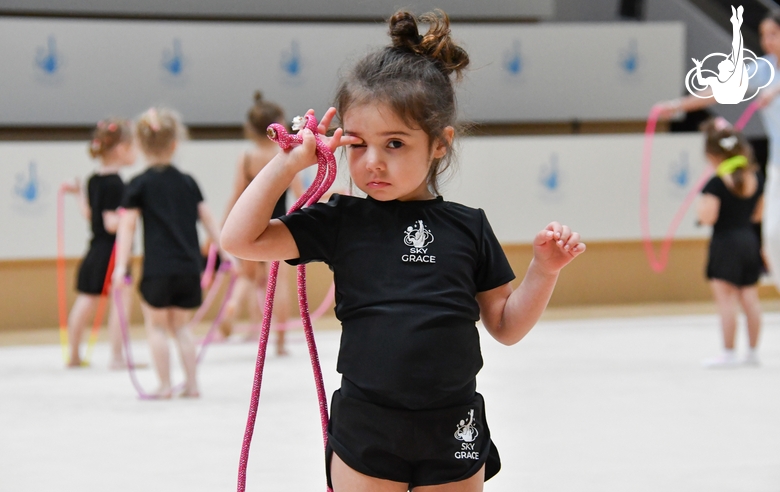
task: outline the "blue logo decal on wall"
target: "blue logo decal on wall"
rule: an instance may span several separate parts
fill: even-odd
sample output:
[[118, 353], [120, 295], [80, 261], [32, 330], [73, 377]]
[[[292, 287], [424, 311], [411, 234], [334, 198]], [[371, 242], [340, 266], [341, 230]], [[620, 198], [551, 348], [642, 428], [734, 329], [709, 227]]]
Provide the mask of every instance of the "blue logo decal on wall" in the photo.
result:
[[541, 166], [539, 176], [539, 182], [547, 191], [554, 192], [558, 190], [560, 186], [560, 172], [558, 164], [558, 157], [556, 153], [552, 153], [548, 164], [546, 163]]
[[290, 48], [281, 50], [279, 66], [281, 70], [283, 83], [295, 86], [301, 85], [304, 81], [303, 75], [304, 67], [305, 66], [300, 45], [298, 41], [294, 40], [290, 42]]
[[182, 42], [179, 38], [174, 38], [170, 47], [163, 48], [161, 61], [160, 64], [162, 81], [166, 84], [175, 87], [182, 87], [186, 85], [190, 74], [188, 57], [184, 53]]
[[37, 164], [32, 160], [28, 165], [27, 173], [18, 173], [16, 176], [16, 183], [14, 189], [15, 195], [25, 201], [30, 203], [36, 201], [40, 196], [40, 184], [37, 173]]
[[514, 76], [520, 75], [522, 72], [524, 67], [522, 54], [520, 48], [520, 40], [514, 40], [512, 48], [504, 52], [503, 66], [508, 73]]
[[639, 63], [640, 59], [638, 49], [637, 39], [633, 38], [629, 42], [628, 49], [623, 50], [620, 55], [620, 66], [626, 74], [635, 74], [639, 68]]
[[18, 215], [25, 216], [40, 216], [46, 214], [50, 204], [50, 188], [45, 181], [40, 178], [38, 171], [38, 165], [34, 160], [30, 160], [23, 172], [16, 173], [15, 178], [15, 182], [11, 191], [11, 204], [12, 208]]
[[181, 45], [181, 41], [176, 38], [173, 41], [173, 45], [172, 49], [165, 48], [163, 52], [162, 66], [170, 75], [177, 76], [181, 75], [181, 74], [184, 69], [184, 57]]
[[49, 36], [47, 42], [46, 46], [40, 46], [37, 48], [35, 62], [36, 66], [43, 72], [47, 74], [54, 74], [61, 68], [61, 57], [57, 50], [56, 40], [53, 36]]
[[689, 157], [687, 151], [681, 152], [679, 160], [672, 161], [669, 172], [669, 182], [673, 185], [674, 189], [682, 191], [686, 190], [690, 183], [691, 178]]
[[503, 79], [508, 83], [522, 83], [526, 81], [529, 67], [528, 59], [523, 54], [521, 48], [521, 41], [515, 38], [510, 46], [503, 51], [503, 57], [499, 65], [501, 68]]
[[299, 75], [301, 71], [301, 56], [300, 47], [297, 41], [292, 41], [289, 50], [282, 50], [281, 56], [280, 65], [285, 74], [295, 77]]
[[539, 198], [544, 202], [559, 202], [564, 199], [563, 186], [564, 177], [559, 164], [559, 157], [557, 153], [552, 152], [548, 160], [544, 162], [540, 165], [537, 181], [539, 185]]
[[34, 72], [34, 78], [39, 82], [43, 84], [57, 84], [62, 81], [64, 62], [64, 57], [57, 47], [57, 42], [55, 36], [50, 34], [45, 44], [37, 46], [33, 62]]

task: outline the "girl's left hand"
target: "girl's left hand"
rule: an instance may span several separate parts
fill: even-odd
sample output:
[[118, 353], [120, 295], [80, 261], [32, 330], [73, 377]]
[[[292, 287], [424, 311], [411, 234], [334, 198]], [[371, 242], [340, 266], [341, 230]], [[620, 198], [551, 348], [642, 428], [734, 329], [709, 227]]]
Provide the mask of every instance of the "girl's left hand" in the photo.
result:
[[538, 262], [540, 267], [544, 268], [549, 274], [557, 274], [561, 269], [586, 250], [586, 245], [581, 242], [579, 233], [572, 231], [568, 226], [560, 224], [556, 222], [551, 222], [546, 228], [539, 232], [536, 236], [533, 243], [534, 255], [534, 260]]
[[81, 192], [81, 186], [80, 181], [77, 177], [71, 182], [66, 182], [62, 183], [61, 187], [64, 192], [68, 193], [77, 194]]

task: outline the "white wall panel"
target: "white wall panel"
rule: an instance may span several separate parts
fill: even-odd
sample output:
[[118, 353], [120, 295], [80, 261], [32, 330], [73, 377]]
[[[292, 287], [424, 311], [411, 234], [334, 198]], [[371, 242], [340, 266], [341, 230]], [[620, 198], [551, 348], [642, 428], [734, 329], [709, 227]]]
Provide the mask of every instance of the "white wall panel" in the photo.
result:
[[[320, 113], [331, 104], [340, 74], [371, 48], [388, 43], [385, 24], [327, 24], [133, 21], [24, 18], [0, 18], [0, 125], [90, 125], [109, 114], [132, 117], [154, 103], [178, 108], [189, 125], [240, 125], [256, 89], [262, 89], [267, 98], [281, 103], [293, 115], [314, 106]], [[684, 27], [679, 23], [613, 23], [605, 24], [454, 24], [453, 34], [470, 52], [472, 66], [458, 93], [464, 118], [479, 122], [523, 122], [573, 120], [643, 120], [654, 102], [677, 97], [683, 79]]]
[[[460, 144], [459, 173], [443, 188], [446, 199], [485, 209], [498, 238], [505, 243], [529, 243], [537, 231], [553, 220], [569, 224], [581, 233], [585, 241], [640, 240], [639, 199], [642, 137], [638, 135], [606, 135], [602, 136], [505, 137], [464, 138]], [[56, 193], [60, 182], [89, 174], [94, 167], [86, 153], [86, 143], [28, 142], [24, 143], [0, 143], [0, 220], [4, 233], [0, 239], [0, 260], [56, 257]], [[663, 237], [673, 216], [705, 167], [702, 136], [697, 134], [657, 135], [654, 146], [650, 203], [652, 233], [655, 238]], [[229, 193], [237, 159], [249, 145], [243, 141], [198, 141], [183, 143], [175, 160], [181, 169], [192, 174], [198, 182], [212, 211], [221, 219]], [[66, 202], [66, 254], [70, 257], [81, 256], [86, 249], [89, 231], [87, 222], [80, 216], [74, 199], [69, 196]], [[677, 237], [705, 237], [709, 230], [695, 227], [692, 209], [683, 220]], [[142, 172], [143, 166], [139, 164], [123, 173], [126, 177]], [[342, 178], [338, 181], [343, 188], [347, 180]]]

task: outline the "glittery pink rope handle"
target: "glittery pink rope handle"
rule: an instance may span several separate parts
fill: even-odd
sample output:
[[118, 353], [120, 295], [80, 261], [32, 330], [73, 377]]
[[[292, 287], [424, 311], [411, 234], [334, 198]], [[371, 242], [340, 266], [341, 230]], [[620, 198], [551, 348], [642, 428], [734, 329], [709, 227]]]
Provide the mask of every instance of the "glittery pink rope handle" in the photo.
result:
[[[279, 267], [279, 261], [274, 261], [270, 267], [256, 366], [249, 411], [240, 458], [237, 492], [245, 492], [247, 467], [250, 447], [256, 420], [266, 353], [270, 330], [272, 312]], [[306, 114], [303, 128], [308, 128], [316, 137], [317, 174], [312, 184], [290, 209], [288, 213], [317, 202], [331, 186], [336, 176], [336, 160], [329, 146], [319, 138], [318, 123], [313, 114]], [[297, 285], [300, 311], [314, 375], [319, 403], [324, 445], [327, 446], [328, 410], [322, 374], [310, 317], [306, 292], [306, 276], [305, 265], [297, 265]], [[279, 144], [283, 150], [302, 144], [302, 134], [289, 134], [282, 125], [273, 124], [268, 127], [268, 137]]]

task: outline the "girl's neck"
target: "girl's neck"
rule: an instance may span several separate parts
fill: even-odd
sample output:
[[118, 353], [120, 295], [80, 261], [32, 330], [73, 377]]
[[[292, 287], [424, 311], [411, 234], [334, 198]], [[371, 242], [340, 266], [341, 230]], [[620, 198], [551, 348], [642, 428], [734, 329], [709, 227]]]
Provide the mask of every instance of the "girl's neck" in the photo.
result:
[[264, 136], [260, 137], [256, 137], [251, 139], [257, 148], [265, 150], [272, 148], [278, 148], [278, 144], [275, 142]]
[[151, 155], [146, 155], [146, 159], [149, 166], [158, 166], [167, 165], [171, 164], [173, 155], [161, 155], [157, 156]]
[[96, 172], [100, 175], [104, 175], [117, 174], [121, 168], [121, 164], [117, 163], [109, 162], [103, 162]]

